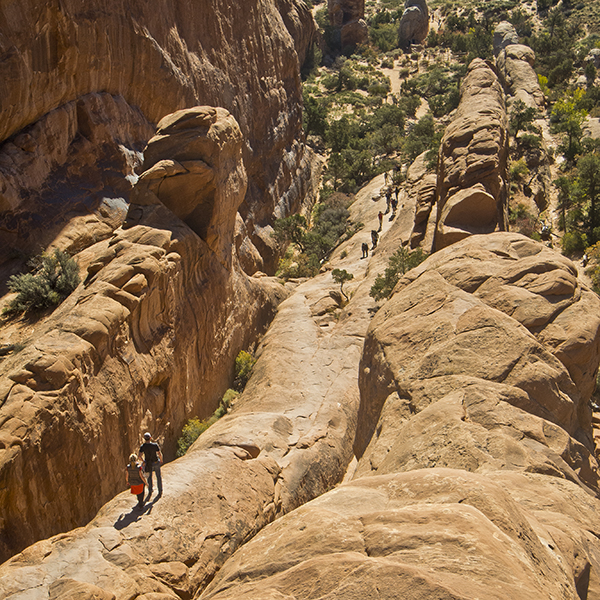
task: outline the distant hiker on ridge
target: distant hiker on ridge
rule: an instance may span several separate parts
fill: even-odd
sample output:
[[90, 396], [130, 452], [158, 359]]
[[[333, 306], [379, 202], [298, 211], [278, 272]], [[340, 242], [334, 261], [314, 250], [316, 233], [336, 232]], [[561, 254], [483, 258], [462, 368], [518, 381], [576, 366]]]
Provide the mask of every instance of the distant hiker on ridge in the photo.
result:
[[153, 471], [156, 475], [157, 484], [158, 490], [158, 497], [162, 496], [162, 480], [160, 467], [163, 461], [163, 456], [158, 444], [152, 441], [152, 436], [148, 431], [144, 435], [144, 442], [140, 447], [138, 454], [139, 457], [144, 456], [144, 470], [147, 474], [148, 484], [148, 494], [147, 499], [150, 499], [153, 489]]
[[382, 226], [383, 214], [380, 210], [378, 214], [379, 223], [379, 227], [378, 231], [380, 231], [382, 230]]
[[363, 242], [362, 245], [362, 255], [361, 259], [364, 258], [368, 258], [368, 254], [369, 248], [368, 244], [365, 242]]
[[378, 241], [379, 236], [377, 231], [376, 230], [372, 230], [371, 232], [372, 246], [372, 250], [374, 250], [376, 248]]

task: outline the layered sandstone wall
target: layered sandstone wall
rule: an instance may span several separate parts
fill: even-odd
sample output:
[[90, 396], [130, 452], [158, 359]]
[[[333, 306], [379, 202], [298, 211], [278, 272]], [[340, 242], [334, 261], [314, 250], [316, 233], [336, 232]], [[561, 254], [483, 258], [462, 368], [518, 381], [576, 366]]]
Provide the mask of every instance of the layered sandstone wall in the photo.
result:
[[[56, 187], [70, 158], [81, 159], [82, 146], [91, 136], [86, 107], [79, 111], [79, 100], [97, 93], [112, 95], [117, 111], [110, 114], [113, 107], [101, 106], [97, 118], [113, 122], [113, 149], [107, 154], [116, 155], [123, 144], [129, 151], [140, 152], [151, 135], [151, 127], [165, 115], [182, 108], [201, 104], [226, 107], [234, 115], [244, 136], [243, 158], [249, 177], [248, 191], [241, 209], [250, 236], [256, 238], [269, 269], [275, 260], [266, 235], [261, 237], [261, 229], [271, 221], [274, 209], [283, 212], [298, 208], [306, 189], [301, 182], [310, 180], [311, 164], [301, 140], [301, 98], [299, 68], [312, 40], [314, 21], [304, 2], [292, 0], [254, 0], [242, 10], [229, 0], [193, 2], [186, 0], [142, 4], [121, 0], [82, 4], [74, 0], [46, 2], [31, 0], [0, 5], [0, 36], [2, 40], [0, 72], [4, 85], [0, 101], [0, 139], [9, 141], [0, 151], [0, 211], [4, 211], [2, 229], [10, 232], [10, 245], [39, 211], [37, 206], [28, 211], [29, 217], [12, 215], [17, 208], [24, 212], [26, 201]], [[79, 183], [102, 178], [102, 169], [93, 169], [102, 150], [94, 145], [83, 148], [89, 158]], [[131, 174], [131, 168], [124, 168], [112, 166], [121, 179]], [[119, 193], [127, 198], [128, 187], [122, 183]], [[118, 131], [115, 121], [125, 123]], [[130, 123], [140, 123], [134, 132]], [[44, 196], [43, 205], [52, 201]]]

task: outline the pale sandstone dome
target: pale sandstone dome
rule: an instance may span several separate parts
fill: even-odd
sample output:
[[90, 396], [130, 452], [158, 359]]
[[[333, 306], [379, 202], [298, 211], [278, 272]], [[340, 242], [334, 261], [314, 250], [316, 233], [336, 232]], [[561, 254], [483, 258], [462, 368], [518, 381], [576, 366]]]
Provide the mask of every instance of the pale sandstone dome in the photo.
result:
[[442, 599], [492, 598], [497, 599], [596, 597], [600, 592], [598, 471], [591, 438], [589, 399], [599, 359], [600, 299], [577, 280], [573, 262], [531, 240], [515, 234], [497, 233], [469, 238], [437, 253], [399, 282], [392, 298], [380, 309], [369, 328], [360, 365], [361, 406], [355, 447], [359, 460], [354, 479], [271, 524], [232, 557], [201, 596], [202, 600], [244, 598], [363, 598], [375, 593], [379, 598]]
[[429, 29], [429, 14], [426, 0], [406, 0], [405, 7], [398, 29], [399, 46], [406, 46], [415, 43], [420, 44], [426, 39]]
[[508, 46], [514, 44], [519, 44], [519, 39], [515, 27], [510, 22], [502, 21], [495, 28], [493, 38], [493, 48], [494, 56], [498, 56], [501, 51]]

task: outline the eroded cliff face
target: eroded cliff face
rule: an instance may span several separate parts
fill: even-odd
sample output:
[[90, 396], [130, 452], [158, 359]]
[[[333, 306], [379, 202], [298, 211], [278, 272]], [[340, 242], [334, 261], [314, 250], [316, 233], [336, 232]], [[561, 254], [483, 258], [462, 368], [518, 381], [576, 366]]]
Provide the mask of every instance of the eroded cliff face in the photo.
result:
[[[314, 33], [314, 21], [304, 2], [292, 0], [258, 0], [239, 8], [235, 3], [174, 1], [142, 6], [119, 0], [107, 3], [43, 2], [32, 1], [0, 5], [1, 75], [5, 84], [0, 100], [0, 257], [2, 276], [17, 272], [26, 257], [50, 246], [75, 253], [85, 283], [56, 311], [24, 334], [24, 350], [2, 361], [0, 379], [2, 425], [0, 449], [1, 507], [0, 559], [43, 537], [84, 523], [121, 487], [121, 459], [137, 447], [141, 431], [152, 428], [170, 458], [185, 418], [210, 415], [232, 378], [234, 355], [258, 339], [284, 295], [283, 289], [256, 271], [273, 270], [276, 254], [268, 223], [311, 200], [311, 159], [302, 143], [300, 69]], [[185, 109], [201, 103], [221, 108]]]
[[[267, 234], [261, 230], [271, 221], [274, 210], [283, 213], [299, 207], [310, 181], [310, 163], [301, 140], [301, 97], [299, 71], [314, 31], [312, 16], [303, 2], [291, 0], [259, 0], [246, 4], [243, 12], [232, 2], [165, 1], [148, 5], [134, 5], [124, 0], [101, 3], [27, 1], [18, 3], [3, 3], [0, 12], [2, 56], [0, 75], [5, 83], [0, 101], [0, 140], [8, 140], [0, 150], [0, 210], [10, 212], [2, 214], [2, 239], [5, 256], [24, 239], [33, 247], [35, 241], [25, 237], [43, 206], [45, 223], [53, 225], [54, 234], [65, 226], [65, 195], [80, 211], [98, 214], [103, 197], [125, 197], [131, 188], [124, 176], [132, 177], [138, 154], [152, 135], [152, 127], [167, 114], [182, 108], [201, 104], [227, 107], [239, 123], [244, 138], [243, 157], [250, 184], [240, 210], [249, 235], [257, 241], [261, 255], [254, 269], [272, 269], [274, 258]], [[69, 180], [60, 207], [50, 212], [49, 204], [59, 196], [66, 174]], [[89, 100], [89, 94], [102, 94], [102, 100]], [[76, 193], [77, 185], [88, 189]]]
[[25, 349], [2, 362], [0, 369], [1, 408], [0, 457], [0, 552], [4, 558], [40, 538], [82, 524], [122, 486], [122, 459], [138, 447], [141, 432], [149, 428], [164, 446], [166, 457], [173, 457], [175, 440], [189, 415], [209, 416], [232, 379], [235, 354], [255, 341], [273, 317], [276, 306], [286, 295], [281, 285], [266, 277], [249, 278], [238, 265], [234, 242], [236, 211], [245, 196], [247, 177], [242, 160], [243, 137], [236, 121], [227, 110], [202, 107], [178, 112], [160, 122], [157, 135], [148, 147], [147, 166], [133, 192], [126, 223], [107, 240], [91, 245], [76, 256], [85, 281], [50, 317], [35, 326], [35, 338], [26, 340]]

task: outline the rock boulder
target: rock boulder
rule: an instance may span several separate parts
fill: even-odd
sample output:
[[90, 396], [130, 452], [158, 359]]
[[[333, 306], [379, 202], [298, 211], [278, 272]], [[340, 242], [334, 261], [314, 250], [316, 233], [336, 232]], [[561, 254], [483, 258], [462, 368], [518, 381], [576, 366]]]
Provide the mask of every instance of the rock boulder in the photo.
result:
[[401, 18], [398, 30], [399, 45], [405, 47], [411, 44], [420, 44], [426, 39], [429, 29], [429, 14], [426, 0], [406, 0], [405, 5], [405, 9]]

